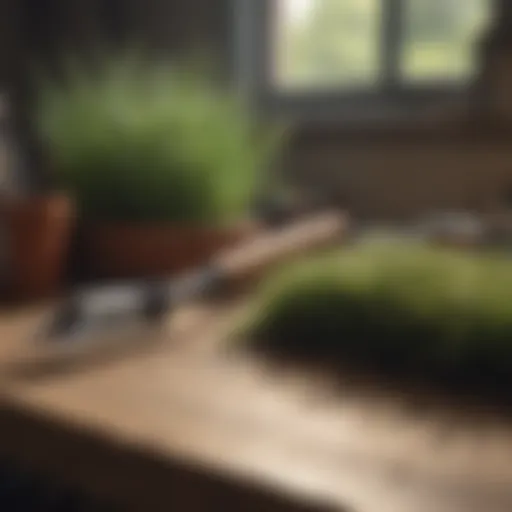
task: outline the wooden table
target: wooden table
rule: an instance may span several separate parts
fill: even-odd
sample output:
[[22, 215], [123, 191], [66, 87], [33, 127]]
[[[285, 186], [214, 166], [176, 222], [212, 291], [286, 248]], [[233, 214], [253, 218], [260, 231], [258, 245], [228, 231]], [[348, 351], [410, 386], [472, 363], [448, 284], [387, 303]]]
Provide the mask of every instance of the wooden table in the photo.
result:
[[488, 410], [467, 411], [425, 395], [389, 392], [349, 375], [336, 385], [321, 375], [303, 375], [300, 371], [278, 366], [272, 367], [240, 355], [223, 355], [218, 346], [238, 307], [230, 305], [197, 305], [184, 309], [169, 322], [168, 334], [158, 343], [145, 345], [125, 356], [61, 373], [12, 373], [13, 364], [24, 352], [23, 346], [37, 324], [41, 310], [6, 313], [0, 320], [1, 351], [0, 455], [64, 483], [75, 486], [121, 510], [162, 511], [174, 510], [313, 511], [398, 512], [510, 512], [512, 508], [512, 424]]

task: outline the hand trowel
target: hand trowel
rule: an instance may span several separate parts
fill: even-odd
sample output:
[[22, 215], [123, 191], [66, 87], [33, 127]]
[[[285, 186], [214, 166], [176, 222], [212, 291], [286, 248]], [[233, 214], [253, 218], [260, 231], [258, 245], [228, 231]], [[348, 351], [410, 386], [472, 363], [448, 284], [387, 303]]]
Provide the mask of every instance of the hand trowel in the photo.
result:
[[35, 359], [56, 362], [79, 360], [106, 352], [116, 352], [133, 345], [143, 346], [162, 336], [173, 310], [183, 304], [196, 299], [214, 290], [223, 290], [237, 283], [255, 279], [274, 264], [316, 248], [331, 244], [341, 239], [347, 225], [346, 218], [338, 211], [319, 213], [254, 236], [237, 246], [229, 248], [215, 256], [207, 266], [173, 279], [157, 279], [108, 283], [76, 290], [63, 299], [51, 310], [30, 344], [29, 351]]

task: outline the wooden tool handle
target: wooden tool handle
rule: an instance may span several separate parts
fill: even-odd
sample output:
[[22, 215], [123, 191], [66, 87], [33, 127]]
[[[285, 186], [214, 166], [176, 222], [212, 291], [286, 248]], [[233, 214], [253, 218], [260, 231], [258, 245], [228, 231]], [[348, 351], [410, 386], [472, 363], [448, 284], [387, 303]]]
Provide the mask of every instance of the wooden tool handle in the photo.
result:
[[339, 212], [334, 211], [320, 214], [310, 218], [297, 221], [280, 229], [257, 237], [251, 241], [243, 243], [240, 247], [230, 249], [221, 253], [214, 260], [214, 266], [220, 270], [230, 281], [243, 281], [249, 278], [256, 277], [269, 266], [304, 252], [336, 241], [347, 228], [347, 218]]

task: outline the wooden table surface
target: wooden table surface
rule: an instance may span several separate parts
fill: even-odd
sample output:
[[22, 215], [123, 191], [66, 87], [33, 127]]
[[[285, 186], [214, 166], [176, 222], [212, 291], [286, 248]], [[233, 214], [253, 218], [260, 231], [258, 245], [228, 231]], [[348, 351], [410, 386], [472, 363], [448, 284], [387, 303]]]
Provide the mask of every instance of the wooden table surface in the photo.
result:
[[28, 356], [28, 341], [45, 308], [5, 314], [0, 318], [0, 394], [0, 454], [74, 485], [127, 510], [171, 510], [173, 506], [189, 510], [345, 510], [357, 512], [510, 512], [512, 508], [512, 422], [485, 408], [467, 410], [419, 393], [390, 393], [347, 375], [346, 381], [333, 383], [321, 375], [307, 375], [289, 368], [269, 366], [242, 355], [224, 355], [218, 346], [237, 311], [235, 306], [197, 305], [183, 309], [171, 319], [164, 337], [155, 344], [146, 343], [124, 355], [65, 372], [14, 372], [14, 363]]

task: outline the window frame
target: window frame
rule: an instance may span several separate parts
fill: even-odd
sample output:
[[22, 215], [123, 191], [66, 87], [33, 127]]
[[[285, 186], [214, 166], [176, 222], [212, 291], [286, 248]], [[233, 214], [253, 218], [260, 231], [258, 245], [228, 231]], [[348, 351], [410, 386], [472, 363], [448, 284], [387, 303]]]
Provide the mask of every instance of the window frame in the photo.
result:
[[[258, 106], [277, 112], [310, 118], [318, 115], [324, 117], [344, 115], [346, 119], [366, 117], [370, 118], [395, 116], [400, 117], [406, 116], [416, 109], [420, 109], [428, 105], [452, 104], [460, 100], [462, 94], [470, 94], [477, 86], [476, 81], [441, 80], [404, 83], [400, 78], [399, 63], [400, 47], [402, 39], [404, 5], [407, 0], [384, 0], [384, 28], [382, 38], [383, 83], [381, 87], [368, 90], [339, 88], [301, 91], [302, 92], [280, 91], [271, 83], [272, 42], [275, 18], [272, 13], [276, 0], [235, 0], [237, 35], [235, 61], [236, 77], [240, 87]], [[489, 0], [494, 14], [496, 11], [496, 0]], [[361, 114], [367, 111], [368, 117]]]

